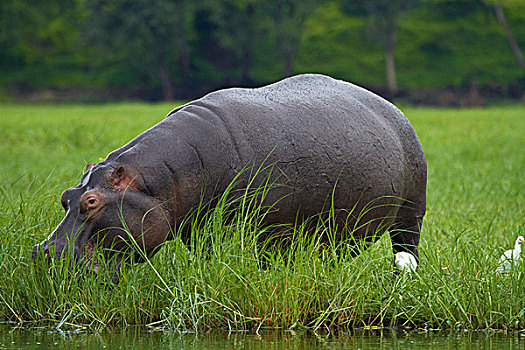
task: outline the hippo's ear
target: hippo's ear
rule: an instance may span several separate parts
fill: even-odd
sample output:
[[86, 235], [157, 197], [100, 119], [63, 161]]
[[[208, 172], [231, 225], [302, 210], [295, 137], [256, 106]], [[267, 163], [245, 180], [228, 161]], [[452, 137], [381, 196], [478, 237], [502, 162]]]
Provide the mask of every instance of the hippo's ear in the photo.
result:
[[112, 187], [118, 190], [124, 190], [127, 188], [138, 190], [140, 189], [139, 179], [131, 174], [123, 165], [118, 165], [113, 171], [111, 175], [111, 183]]
[[93, 163], [88, 163], [87, 165], [86, 163], [85, 172], [85, 173], [89, 171], [91, 168], [95, 166], [95, 164]]

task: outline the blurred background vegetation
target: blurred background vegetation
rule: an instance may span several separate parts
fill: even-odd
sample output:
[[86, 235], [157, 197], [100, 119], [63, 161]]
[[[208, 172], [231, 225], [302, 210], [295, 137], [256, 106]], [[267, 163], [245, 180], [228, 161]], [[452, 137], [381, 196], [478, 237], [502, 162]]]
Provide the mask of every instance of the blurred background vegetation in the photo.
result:
[[0, 0], [0, 100], [97, 102], [134, 99], [151, 101], [192, 99], [212, 90], [229, 86], [258, 86], [290, 75], [307, 72], [323, 73], [362, 85], [387, 97], [417, 104], [444, 105], [480, 105], [504, 99], [524, 100], [525, 90], [525, 65], [523, 57], [525, 46], [525, 0], [509, 0], [265, 0]]

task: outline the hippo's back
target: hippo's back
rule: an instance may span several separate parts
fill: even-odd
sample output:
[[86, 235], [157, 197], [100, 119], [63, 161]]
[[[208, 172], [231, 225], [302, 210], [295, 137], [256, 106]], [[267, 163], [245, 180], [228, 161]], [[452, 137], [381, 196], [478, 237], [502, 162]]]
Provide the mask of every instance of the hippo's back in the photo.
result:
[[[279, 206], [280, 213], [275, 221], [293, 221], [297, 214], [308, 216], [318, 213], [332, 204], [339, 209], [352, 209], [358, 202], [357, 211], [382, 198], [401, 198], [423, 216], [425, 210], [426, 164], [422, 148], [412, 127], [406, 118], [395, 106], [376, 95], [355, 85], [320, 75], [300, 75], [260, 88], [252, 89], [232, 88], [211, 93], [200, 99], [178, 108], [169, 114], [164, 123], [177, 130], [177, 137], [183, 137], [195, 149], [210, 181], [223, 179], [225, 183], [247, 166], [265, 164], [274, 166], [274, 181], [286, 185], [271, 193], [271, 200], [284, 198]], [[377, 215], [393, 215], [391, 210]], [[330, 198], [335, 193], [333, 204]]]

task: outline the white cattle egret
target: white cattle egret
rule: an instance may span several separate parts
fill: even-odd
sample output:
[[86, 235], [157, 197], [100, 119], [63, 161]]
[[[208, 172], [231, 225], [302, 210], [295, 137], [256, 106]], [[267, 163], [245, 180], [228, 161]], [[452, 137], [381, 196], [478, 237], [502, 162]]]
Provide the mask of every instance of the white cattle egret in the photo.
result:
[[520, 236], [516, 239], [514, 249], [506, 250], [500, 258], [497, 269], [497, 273], [506, 273], [511, 271], [514, 265], [520, 261], [521, 245], [525, 244], [525, 240], [523, 236]]
[[411, 253], [405, 252], [399, 252], [395, 254], [394, 259], [394, 265], [402, 271], [406, 271], [410, 272], [415, 271], [418, 265], [416, 258]]

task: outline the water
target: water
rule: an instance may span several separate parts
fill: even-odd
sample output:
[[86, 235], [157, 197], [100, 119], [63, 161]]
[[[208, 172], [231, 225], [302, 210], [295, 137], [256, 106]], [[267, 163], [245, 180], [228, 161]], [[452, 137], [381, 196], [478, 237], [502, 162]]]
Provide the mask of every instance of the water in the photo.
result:
[[0, 349], [54, 349], [58, 350], [89, 349], [189, 349], [201, 350], [228, 349], [375, 349], [483, 349], [525, 349], [525, 333], [507, 335], [492, 332], [428, 333], [382, 331], [356, 331], [351, 333], [318, 335], [301, 332], [263, 331], [258, 335], [252, 332], [217, 332], [194, 334], [186, 334], [163, 332], [151, 332], [141, 328], [129, 328], [125, 330], [96, 332], [80, 331], [59, 331], [52, 329], [15, 329], [5, 326], [0, 326]]

